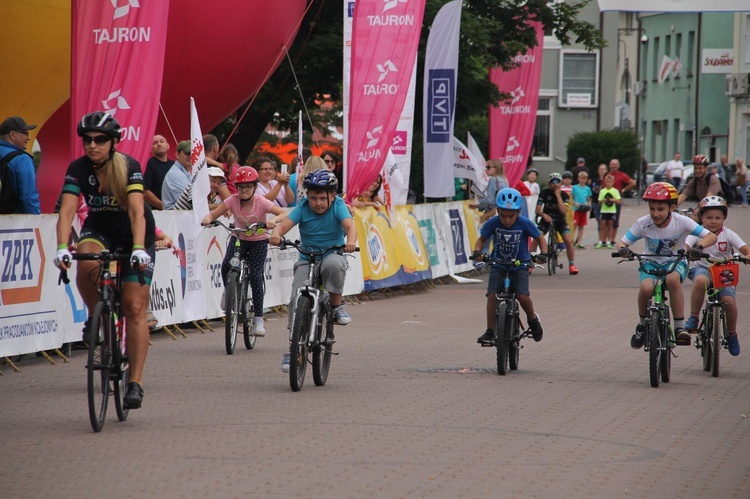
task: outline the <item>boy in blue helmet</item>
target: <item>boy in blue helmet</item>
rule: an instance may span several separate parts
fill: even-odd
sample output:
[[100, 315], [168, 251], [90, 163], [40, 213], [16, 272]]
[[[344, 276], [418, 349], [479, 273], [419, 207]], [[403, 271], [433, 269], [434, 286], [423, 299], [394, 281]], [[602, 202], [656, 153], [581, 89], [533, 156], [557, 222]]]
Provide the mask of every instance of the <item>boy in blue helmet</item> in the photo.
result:
[[[308, 195], [289, 213], [288, 217], [275, 226], [269, 240], [270, 245], [279, 246], [282, 236], [288, 232], [293, 226], [298, 224], [301, 244], [311, 251], [321, 250], [336, 245], [345, 245], [345, 252], [351, 253], [355, 251], [357, 240], [357, 232], [353, 219], [342, 198], [337, 196], [338, 181], [333, 172], [326, 169], [319, 169], [305, 175], [302, 183]], [[329, 293], [335, 321], [339, 326], [351, 323], [351, 318], [344, 309], [342, 303], [342, 296], [348, 263], [344, 256], [336, 252], [329, 252], [321, 261], [320, 272], [324, 287]], [[305, 255], [300, 254], [300, 260], [295, 263], [291, 298], [289, 308], [289, 318], [288, 329], [291, 330], [294, 314], [294, 299], [297, 289], [302, 285], [308, 274], [309, 263]], [[289, 373], [289, 352], [282, 359], [281, 370]]]
[[544, 237], [532, 221], [520, 215], [523, 199], [519, 192], [512, 188], [504, 188], [497, 193], [496, 200], [498, 214], [489, 219], [480, 229], [480, 235], [475, 244], [474, 259], [481, 258], [481, 251], [486, 241], [492, 239], [493, 245], [492, 258], [504, 261], [521, 261], [520, 265], [511, 269], [501, 268], [495, 265], [491, 266], [487, 290], [486, 318], [487, 330], [476, 341], [481, 344], [494, 342], [493, 326], [496, 303], [496, 293], [500, 292], [506, 272], [510, 273], [511, 287], [515, 292], [519, 303], [527, 316], [529, 326], [535, 341], [542, 341], [543, 330], [538, 316], [535, 312], [529, 291], [529, 269], [531, 256], [529, 252], [528, 237], [533, 238], [541, 248], [541, 253], [535, 256], [538, 261], [546, 260], [547, 245]]

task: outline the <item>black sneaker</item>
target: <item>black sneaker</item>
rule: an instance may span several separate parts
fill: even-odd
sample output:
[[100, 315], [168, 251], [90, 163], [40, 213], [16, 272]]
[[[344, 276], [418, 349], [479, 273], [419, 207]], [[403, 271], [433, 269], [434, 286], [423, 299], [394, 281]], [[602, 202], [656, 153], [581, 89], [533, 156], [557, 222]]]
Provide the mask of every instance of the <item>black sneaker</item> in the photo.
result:
[[640, 324], [636, 326], [635, 331], [631, 338], [631, 348], [635, 349], [639, 349], [643, 347], [644, 343], [645, 326]]
[[690, 346], [691, 342], [691, 336], [689, 332], [683, 328], [676, 328], [675, 331], [676, 344], [682, 346]]
[[137, 409], [141, 408], [144, 392], [141, 386], [136, 382], [130, 382], [128, 385], [125, 397], [124, 398], [124, 409]]
[[538, 314], [535, 314], [535, 318], [529, 321], [529, 328], [531, 331], [534, 341], [538, 342], [542, 340], [543, 334], [543, 329], [540, 322]]
[[484, 334], [477, 339], [477, 343], [494, 343], [495, 339], [495, 335], [493, 330], [489, 329], [487, 329]]

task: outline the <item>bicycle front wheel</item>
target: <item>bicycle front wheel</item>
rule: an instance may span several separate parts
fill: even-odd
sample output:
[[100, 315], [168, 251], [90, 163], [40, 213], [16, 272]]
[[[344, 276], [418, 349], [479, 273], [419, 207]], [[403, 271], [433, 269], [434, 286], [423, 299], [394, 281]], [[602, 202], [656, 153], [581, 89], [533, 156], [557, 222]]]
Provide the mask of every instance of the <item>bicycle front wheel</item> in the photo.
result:
[[300, 391], [303, 385], [306, 371], [308, 350], [307, 343], [312, 312], [311, 299], [306, 296], [300, 296], [296, 305], [292, 332], [292, 336], [290, 348], [290, 385], [293, 391]]
[[509, 335], [508, 346], [508, 358], [510, 370], [518, 370], [520, 350], [519, 320], [515, 313], [510, 317], [508, 317], [508, 327]]
[[721, 310], [717, 308], [713, 310], [711, 325], [712, 330], [711, 333], [711, 340], [710, 340], [712, 352], [711, 367], [711, 373], [713, 377], [719, 377], [719, 363], [721, 346], [721, 332], [723, 328], [723, 320]]
[[250, 350], [254, 349], [257, 338], [252, 333], [253, 308], [250, 305], [250, 287], [248, 281], [244, 279], [242, 286], [240, 303], [244, 305], [245, 307], [243, 315], [244, 318], [243, 323], [243, 336], [246, 349]]
[[98, 302], [90, 319], [89, 342], [87, 366], [87, 384], [89, 416], [92, 428], [96, 432], [100, 432], [105, 422], [109, 393], [109, 388], [111, 353], [109, 345], [112, 328], [112, 317], [104, 303]]
[[239, 273], [235, 270], [230, 270], [227, 279], [227, 284], [225, 292], [226, 304], [225, 339], [225, 347], [227, 355], [232, 355], [235, 347], [237, 335], [237, 329], [239, 317], [241, 310], [241, 299], [239, 291]]
[[313, 348], [312, 366], [313, 368], [313, 379], [316, 386], [322, 386], [326, 383], [329, 371], [334, 341], [333, 330], [333, 322], [330, 316], [330, 304], [327, 299], [319, 312], [322, 316], [321, 325], [317, 332], [316, 344]]
[[659, 387], [660, 377], [661, 349], [662, 348], [661, 339], [662, 337], [660, 333], [661, 328], [659, 312], [653, 311], [649, 313], [648, 324], [648, 330], [647, 330], [649, 345], [649, 374], [651, 387]]
[[499, 375], [505, 375], [507, 371], [508, 361], [508, 338], [505, 331], [506, 327], [507, 303], [502, 301], [498, 306], [496, 312], [494, 328], [497, 365], [497, 370]]
[[124, 405], [124, 398], [129, 380], [129, 363], [126, 356], [125, 327], [125, 322], [123, 318], [122, 324], [119, 327], [116, 323], [115, 328], [121, 327], [119, 339], [115, 333], [113, 340], [113, 363], [115, 367], [115, 371], [112, 376], [113, 382], [115, 405], [116, 413], [119, 421], [126, 421], [130, 409], [126, 409]]
[[557, 243], [556, 233], [554, 230], [550, 229], [548, 233], [548, 242], [547, 240], [548, 247], [547, 249], [548, 253], [547, 263], [548, 269], [548, 273], [550, 276], [556, 272], [556, 268], [557, 252], [556, 253]]

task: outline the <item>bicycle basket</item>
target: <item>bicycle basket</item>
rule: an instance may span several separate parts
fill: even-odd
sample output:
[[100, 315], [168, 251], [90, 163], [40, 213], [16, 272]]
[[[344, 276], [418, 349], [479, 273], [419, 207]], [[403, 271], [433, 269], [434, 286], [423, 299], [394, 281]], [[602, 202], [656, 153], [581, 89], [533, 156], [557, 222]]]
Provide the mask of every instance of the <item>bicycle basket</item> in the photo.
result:
[[721, 288], [735, 286], [738, 284], [739, 278], [739, 265], [735, 262], [719, 265], [717, 264], [713, 265], [709, 268], [712, 281], [714, 288]]

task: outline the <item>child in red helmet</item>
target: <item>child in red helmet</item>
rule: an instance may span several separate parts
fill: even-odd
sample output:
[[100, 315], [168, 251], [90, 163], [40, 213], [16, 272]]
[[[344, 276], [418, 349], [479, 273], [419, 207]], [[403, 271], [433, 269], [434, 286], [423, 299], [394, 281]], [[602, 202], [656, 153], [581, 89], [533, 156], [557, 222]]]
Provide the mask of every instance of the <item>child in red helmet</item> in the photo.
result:
[[[237, 169], [234, 175], [234, 183], [237, 189], [237, 193], [232, 195], [207, 215], [202, 221], [202, 225], [207, 225], [230, 210], [234, 218], [234, 224], [236, 228], [245, 228], [257, 222], [264, 222], [269, 230], [275, 226], [274, 221], [267, 221], [268, 213], [279, 216], [285, 213], [283, 209], [262, 196], [255, 196], [258, 182], [258, 172], [253, 168], [246, 165]], [[251, 235], [243, 234], [239, 236], [241, 242], [240, 253], [241, 258], [249, 261], [249, 278], [252, 294], [254, 317], [252, 333], [256, 336], [264, 336], [266, 331], [264, 326], [263, 311], [264, 287], [264, 268], [267, 255], [269, 234], [265, 231], [259, 234], [255, 233]], [[222, 264], [221, 273], [224, 286], [230, 267], [231, 251], [226, 251], [224, 260]], [[232, 248], [236, 242], [233, 235], [228, 242], [227, 248]]]

